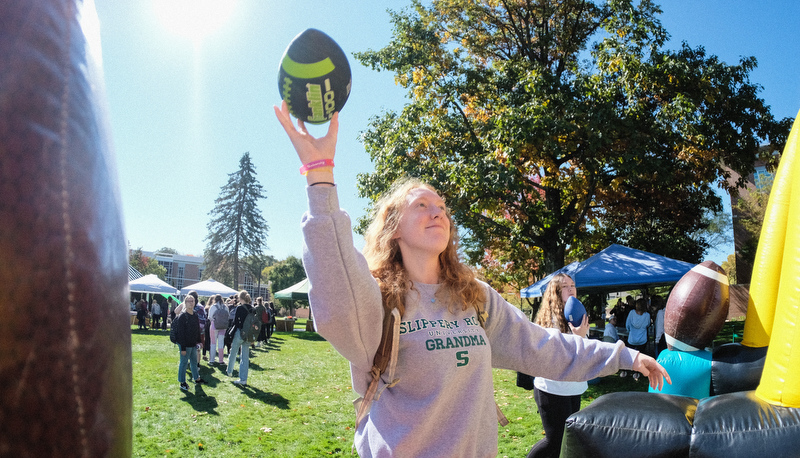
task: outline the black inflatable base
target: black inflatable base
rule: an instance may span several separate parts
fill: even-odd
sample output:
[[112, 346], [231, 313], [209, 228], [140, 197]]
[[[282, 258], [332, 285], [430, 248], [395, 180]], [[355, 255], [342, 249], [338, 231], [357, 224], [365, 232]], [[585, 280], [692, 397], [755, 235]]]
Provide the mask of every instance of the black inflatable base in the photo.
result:
[[774, 406], [756, 397], [755, 391], [746, 391], [706, 398], [700, 401], [695, 417], [694, 428], [689, 456], [709, 458], [748, 458], [752, 457], [771, 458], [800, 456], [800, 408], [793, 408]]
[[713, 353], [711, 372], [711, 395], [717, 395], [745, 391], [754, 390], [759, 386], [768, 347], [747, 347], [738, 343], [729, 343], [716, 348]]
[[615, 393], [602, 396], [591, 405], [571, 416], [567, 421], [560, 457], [576, 458], [632, 456], [637, 458], [656, 457], [747, 458], [753, 457], [771, 458], [800, 456], [800, 409], [775, 406], [758, 399], [753, 391], [744, 391], [705, 398], [700, 401], [689, 397], [639, 392]]
[[694, 398], [641, 392], [622, 392], [603, 395], [589, 406], [568, 418], [562, 444], [561, 457], [598, 457], [596, 458], [627, 456], [640, 458], [645, 457], [671, 457], [688, 456], [692, 432], [692, 424], [698, 401]]

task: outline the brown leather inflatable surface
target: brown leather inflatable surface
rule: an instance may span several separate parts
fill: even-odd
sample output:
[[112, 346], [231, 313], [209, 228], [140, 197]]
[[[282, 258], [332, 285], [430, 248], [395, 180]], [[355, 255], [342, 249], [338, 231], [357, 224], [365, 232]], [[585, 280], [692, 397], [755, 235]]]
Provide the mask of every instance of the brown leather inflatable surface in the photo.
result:
[[96, 13], [92, 1], [70, 0], [3, 0], [0, 4], [0, 456], [31, 457], [58, 456], [127, 456], [131, 455], [132, 423], [131, 345], [128, 306], [127, 255], [114, 166], [107, 132]]

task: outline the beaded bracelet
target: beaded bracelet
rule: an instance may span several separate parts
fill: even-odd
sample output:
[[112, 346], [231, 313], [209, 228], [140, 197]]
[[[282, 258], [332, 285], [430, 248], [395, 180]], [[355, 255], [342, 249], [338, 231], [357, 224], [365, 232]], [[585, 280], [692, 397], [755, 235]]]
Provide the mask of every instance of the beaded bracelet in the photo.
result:
[[308, 171], [318, 168], [327, 167], [333, 167], [334, 163], [332, 159], [322, 159], [313, 161], [303, 165], [300, 169], [301, 175], [307, 175]]

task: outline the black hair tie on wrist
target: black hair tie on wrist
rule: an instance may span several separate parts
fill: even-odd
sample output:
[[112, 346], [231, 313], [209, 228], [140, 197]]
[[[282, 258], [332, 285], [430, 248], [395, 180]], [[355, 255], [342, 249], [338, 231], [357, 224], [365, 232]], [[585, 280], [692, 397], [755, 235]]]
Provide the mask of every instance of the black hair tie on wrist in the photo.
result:
[[325, 184], [333, 186], [335, 186], [335, 183], [329, 182], [315, 182], [308, 185], [311, 186], [315, 186], [321, 184]]

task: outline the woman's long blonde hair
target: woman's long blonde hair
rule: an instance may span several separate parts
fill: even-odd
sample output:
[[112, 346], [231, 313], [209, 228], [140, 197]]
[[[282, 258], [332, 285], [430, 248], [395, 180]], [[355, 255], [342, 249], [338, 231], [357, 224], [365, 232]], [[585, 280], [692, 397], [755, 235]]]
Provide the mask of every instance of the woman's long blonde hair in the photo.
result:
[[542, 303], [536, 316], [535, 323], [546, 328], [554, 328], [558, 329], [563, 333], [571, 333], [564, 315], [564, 303], [561, 296], [562, 288], [562, 279], [567, 278], [572, 279], [568, 274], [560, 273], [553, 276], [549, 283], [547, 288], [543, 295]]
[[[403, 316], [405, 310], [404, 299], [412, 285], [405, 268], [397, 239], [393, 238], [397, 231], [402, 214], [406, 206], [406, 197], [413, 189], [424, 188], [439, 194], [432, 186], [416, 178], [405, 178], [396, 182], [392, 187], [376, 204], [373, 218], [365, 234], [365, 247], [363, 252], [373, 276], [378, 280], [383, 297], [384, 307], [388, 312], [397, 307]], [[458, 254], [458, 237], [456, 228], [449, 210], [445, 213], [450, 223], [450, 233], [448, 245], [443, 252], [439, 254], [440, 270], [440, 284], [451, 299], [448, 308], [459, 303], [464, 311], [469, 307], [476, 307], [485, 300], [484, 292], [471, 269], [460, 261]]]

